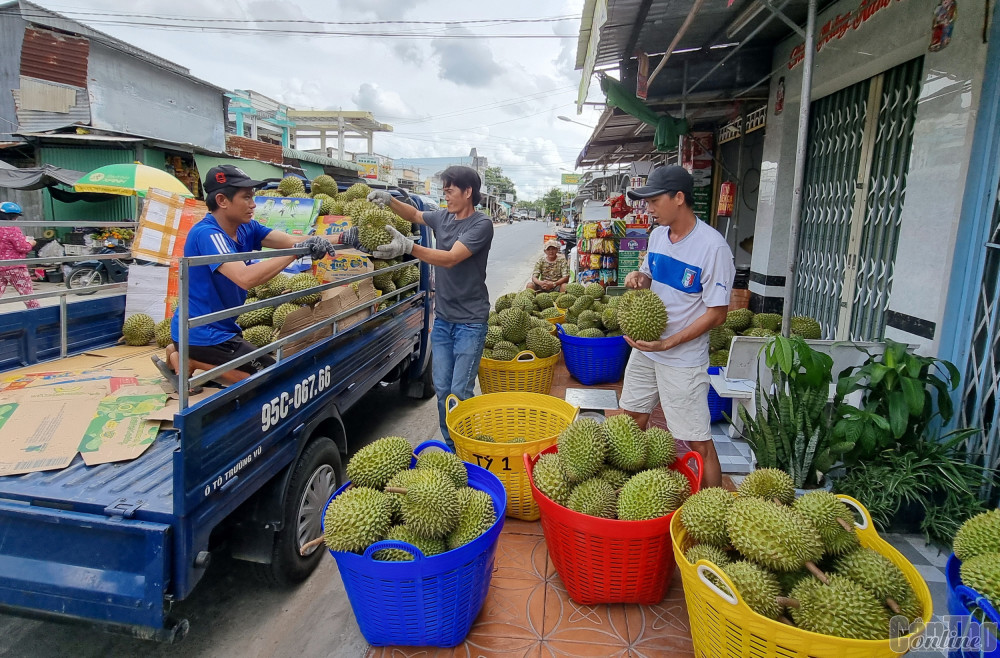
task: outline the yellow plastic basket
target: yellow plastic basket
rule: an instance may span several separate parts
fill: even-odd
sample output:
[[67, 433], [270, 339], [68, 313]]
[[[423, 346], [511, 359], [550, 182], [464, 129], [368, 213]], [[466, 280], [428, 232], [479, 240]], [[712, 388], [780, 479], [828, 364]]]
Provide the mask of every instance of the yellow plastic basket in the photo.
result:
[[[802, 630], [757, 614], [746, 605], [729, 578], [711, 562], [701, 560], [695, 565], [686, 560], [683, 552], [693, 544], [677, 514], [670, 523], [675, 558], [682, 577], [695, 653], [698, 658], [760, 658], [778, 656], [786, 658], [893, 658], [908, 651], [913, 639], [922, 634], [923, 630], [894, 639], [880, 640], [862, 640], [839, 638]], [[856, 525], [861, 545], [874, 549], [900, 568], [922, 604], [924, 625], [929, 622], [933, 612], [931, 595], [925, 582], [911, 563], [893, 547], [878, 536], [867, 510], [855, 499], [842, 495], [837, 496], [858, 511], [863, 522]], [[714, 574], [730, 591], [726, 591], [710, 582], [706, 574]]]
[[551, 388], [555, 366], [558, 361], [559, 354], [544, 358], [539, 358], [529, 351], [522, 351], [512, 361], [507, 361], [484, 358], [480, 360], [478, 373], [481, 390], [484, 394], [510, 392], [522, 392], [548, 394]]
[[550, 318], [547, 318], [548, 322], [549, 322], [553, 325], [553, 329], [557, 324], [561, 324], [565, 322], [565, 315], [566, 311], [563, 309], [556, 309], [561, 311], [560, 315]]
[[[531, 484], [524, 467], [522, 455], [526, 453], [533, 456], [555, 444], [559, 435], [576, 417], [578, 409], [563, 400], [548, 395], [533, 393], [495, 393], [481, 395], [461, 402], [453, 393], [446, 400], [446, 423], [458, 456], [463, 460], [489, 470], [502, 481], [507, 492], [507, 516], [528, 521], [540, 519], [539, 509], [532, 496]], [[491, 435], [499, 443], [487, 443], [471, 438], [481, 434]], [[525, 437], [526, 443], [503, 443], [515, 437]]]

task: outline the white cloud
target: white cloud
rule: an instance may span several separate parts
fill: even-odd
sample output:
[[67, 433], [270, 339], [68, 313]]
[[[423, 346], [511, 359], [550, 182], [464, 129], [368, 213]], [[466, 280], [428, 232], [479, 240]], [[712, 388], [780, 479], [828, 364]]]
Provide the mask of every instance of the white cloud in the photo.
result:
[[[494, 59], [488, 42], [484, 40], [449, 38], [442, 38], [431, 41], [432, 49], [437, 58], [441, 78], [464, 86], [481, 88], [489, 86], [492, 81], [503, 73], [503, 69]], [[461, 27], [454, 27], [448, 31], [453, 35], [473, 35], [471, 30]]]

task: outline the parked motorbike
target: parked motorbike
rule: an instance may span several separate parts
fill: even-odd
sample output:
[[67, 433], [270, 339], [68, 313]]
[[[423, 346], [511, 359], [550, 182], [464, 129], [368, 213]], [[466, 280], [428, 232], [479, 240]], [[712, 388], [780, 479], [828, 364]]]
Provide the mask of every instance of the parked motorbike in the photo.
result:
[[[67, 288], [77, 290], [79, 295], [94, 294], [95, 290], [84, 290], [88, 288], [113, 283], [118, 283], [126, 281], [128, 277], [128, 270], [131, 259], [110, 259], [106, 260], [94, 260], [77, 262], [70, 269], [65, 279]], [[106, 243], [99, 254], [127, 253], [128, 249], [112, 243]]]
[[556, 236], [563, 245], [564, 254], [568, 259], [570, 253], [577, 243], [577, 234], [575, 229], [571, 228], [556, 228]]

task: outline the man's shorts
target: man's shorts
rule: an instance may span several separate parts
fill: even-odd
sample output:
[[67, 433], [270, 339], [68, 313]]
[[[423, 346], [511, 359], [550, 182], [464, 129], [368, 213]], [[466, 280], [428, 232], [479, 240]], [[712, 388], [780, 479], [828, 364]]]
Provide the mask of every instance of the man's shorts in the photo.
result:
[[711, 441], [711, 425], [707, 399], [710, 380], [707, 371], [708, 365], [696, 367], [678, 367], [665, 365], [654, 361], [641, 351], [633, 349], [625, 373], [620, 405], [622, 409], [637, 413], [651, 413], [658, 400], [662, 407], [668, 428], [677, 439], [689, 442]]
[[[189, 359], [215, 366], [224, 364], [234, 359], [250, 353], [258, 348], [241, 337], [235, 337], [219, 344], [207, 346], [189, 345]], [[235, 369], [250, 374], [254, 374], [275, 363], [275, 359], [269, 355], [263, 355]]]

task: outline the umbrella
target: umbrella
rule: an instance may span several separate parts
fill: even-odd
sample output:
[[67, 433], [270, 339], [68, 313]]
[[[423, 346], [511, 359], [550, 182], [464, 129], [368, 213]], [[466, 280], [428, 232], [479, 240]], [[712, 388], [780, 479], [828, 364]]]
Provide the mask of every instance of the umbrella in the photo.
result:
[[76, 192], [92, 192], [128, 196], [137, 196], [144, 197], [150, 188], [158, 189], [188, 197], [194, 196], [181, 181], [165, 171], [141, 164], [117, 164], [107, 165], [94, 170], [80, 178], [74, 186]]

